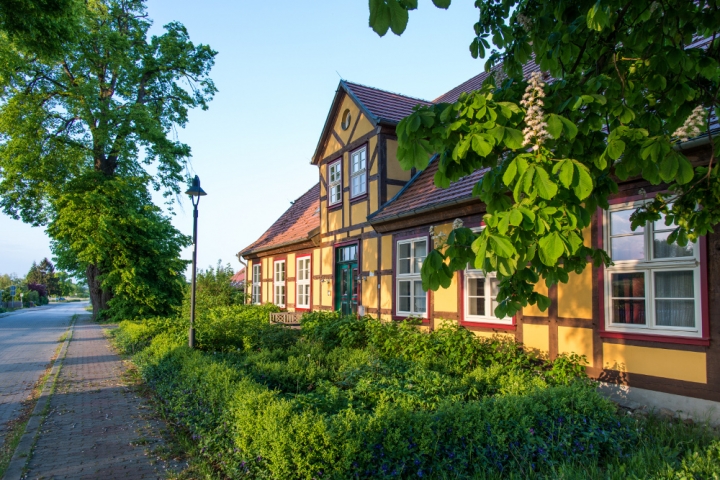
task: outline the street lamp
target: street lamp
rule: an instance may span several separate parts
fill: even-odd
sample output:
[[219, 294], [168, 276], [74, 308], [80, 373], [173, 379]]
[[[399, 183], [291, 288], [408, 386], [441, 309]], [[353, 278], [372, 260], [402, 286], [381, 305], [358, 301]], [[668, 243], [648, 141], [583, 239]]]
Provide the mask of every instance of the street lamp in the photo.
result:
[[189, 340], [189, 347], [194, 349], [195, 332], [194, 328], [195, 312], [196, 275], [197, 241], [197, 230], [198, 206], [201, 196], [207, 195], [205, 191], [200, 187], [200, 178], [196, 175], [193, 180], [191, 186], [186, 192], [190, 197], [194, 208], [193, 233], [192, 277], [191, 282], [191, 306], [190, 317]]

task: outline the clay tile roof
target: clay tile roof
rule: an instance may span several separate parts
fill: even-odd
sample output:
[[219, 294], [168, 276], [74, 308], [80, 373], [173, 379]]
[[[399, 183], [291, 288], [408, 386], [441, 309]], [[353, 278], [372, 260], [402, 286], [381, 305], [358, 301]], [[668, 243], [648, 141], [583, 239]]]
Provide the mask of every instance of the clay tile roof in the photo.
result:
[[[501, 69], [502, 65], [498, 65], [489, 72], [484, 72], [466, 81], [447, 92], [434, 100], [433, 103], [453, 103], [457, 101], [462, 93], [470, 92], [481, 88], [484, 81], [494, 72], [503, 78], [506, 76]], [[540, 71], [540, 67], [532, 60], [523, 65], [523, 77], [528, 78], [532, 72]]]
[[320, 227], [319, 205], [320, 187], [319, 182], [295, 201], [292, 205], [260, 238], [240, 252], [241, 256], [290, 244], [297, 243], [310, 238], [312, 231]]
[[349, 94], [355, 98], [374, 118], [375, 122], [382, 122], [397, 123], [404, 118], [412, 113], [413, 107], [417, 105], [431, 105], [432, 102], [416, 98], [390, 92], [354, 83], [343, 81], [345, 87]]
[[426, 169], [417, 173], [401, 191], [375, 213], [368, 217], [370, 223], [381, 223], [386, 220], [413, 215], [443, 207], [472, 200], [472, 191], [474, 186], [485, 173], [487, 169], [478, 170], [467, 176], [453, 183], [446, 189], [437, 187], [434, 183], [434, 176], [439, 166], [435, 156]]
[[231, 283], [236, 285], [243, 284], [245, 281], [245, 277], [246, 273], [244, 267], [242, 267], [239, 271], [235, 273], [231, 279]]

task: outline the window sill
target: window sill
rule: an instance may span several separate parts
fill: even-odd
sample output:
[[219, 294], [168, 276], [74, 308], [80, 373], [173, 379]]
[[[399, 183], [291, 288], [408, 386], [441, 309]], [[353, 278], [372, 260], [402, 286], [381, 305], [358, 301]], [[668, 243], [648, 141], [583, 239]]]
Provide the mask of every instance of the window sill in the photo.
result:
[[413, 316], [412, 314], [396, 313], [392, 316], [392, 320], [402, 321], [404, 320], [417, 319], [421, 320], [423, 325], [428, 324], [430, 323], [428, 318], [427, 316], [423, 317]]
[[360, 201], [367, 200], [369, 194], [365, 193], [355, 197], [351, 197], [350, 199], [350, 203], [353, 204]]
[[342, 208], [342, 201], [331, 205], [328, 202], [328, 205], [327, 210], [330, 211], [340, 209]]
[[462, 326], [469, 327], [488, 328], [492, 329], [505, 330], [515, 331], [518, 327], [514, 324], [498, 323], [488, 322], [472, 321], [462, 320], [458, 323]]
[[708, 346], [710, 345], [710, 338], [686, 337], [682, 337], [662, 335], [647, 334], [629, 333], [612, 331], [604, 331], [599, 333], [601, 338], [608, 338], [632, 340], [654, 342], [658, 343], [679, 344], [687, 345]]

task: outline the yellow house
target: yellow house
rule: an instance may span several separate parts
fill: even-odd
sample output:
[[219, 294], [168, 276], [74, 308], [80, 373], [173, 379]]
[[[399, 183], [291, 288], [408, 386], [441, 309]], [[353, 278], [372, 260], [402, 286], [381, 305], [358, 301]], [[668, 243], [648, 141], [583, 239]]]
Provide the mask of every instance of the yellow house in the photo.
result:
[[[549, 289], [540, 283], [536, 288], [551, 299], [551, 306], [544, 313], [531, 306], [512, 318], [498, 319], [493, 316], [496, 279], [471, 269], [456, 273], [450, 288], [425, 293], [420, 280], [420, 265], [434, 243], [430, 230], [449, 233], [458, 218], [467, 227], [480, 229], [486, 206], [470, 193], [483, 172], [476, 172], [441, 190], [433, 184], [436, 161], [420, 172], [402, 170], [397, 159], [396, 124], [417, 105], [434, 103], [341, 80], [311, 163], [318, 167], [319, 183], [305, 193], [258, 240], [238, 253], [248, 261], [248, 289], [253, 303], [274, 303], [290, 311], [335, 310], [393, 320], [418, 316], [430, 330], [448, 322], [459, 323], [479, 336], [501, 335], [512, 338], [552, 359], [567, 352], [586, 356], [590, 375], [605, 382], [610, 391], [644, 403], [659, 404], [686, 411], [720, 409], [720, 330], [720, 292], [716, 278], [720, 273], [720, 238], [713, 234], [684, 249], [664, 242], [668, 232], [658, 223], [630, 232], [628, 215], [641, 202], [663, 188], [636, 179], [622, 183], [608, 211], [598, 211], [585, 235], [586, 244], [607, 249], [615, 264], [609, 268], [590, 268]], [[437, 98], [434, 102], [454, 102], [462, 92], [478, 89], [488, 75], [484, 72]], [[698, 162], [707, 161], [710, 146], [705, 138], [685, 143], [685, 155]]]

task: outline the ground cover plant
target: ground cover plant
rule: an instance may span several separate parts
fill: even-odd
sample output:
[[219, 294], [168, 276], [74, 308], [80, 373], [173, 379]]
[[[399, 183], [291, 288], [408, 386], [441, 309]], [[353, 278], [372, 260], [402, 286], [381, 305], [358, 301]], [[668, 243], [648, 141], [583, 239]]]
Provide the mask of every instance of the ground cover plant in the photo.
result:
[[720, 464], [720, 445], [712, 431], [704, 427], [629, 416], [601, 397], [585, 375], [579, 357], [561, 357], [551, 363], [521, 349], [517, 344], [499, 339], [480, 339], [461, 327], [446, 327], [427, 334], [410, 323], [384, 323], [367, 317], [358, 319], [327, 313], [305, 314], [300, 331], [268, 324], [268, 314], [277, 307], [235, 305], [202, 311], [196, 325], [198, 350], [187, 349], [186, 320], [166, 318], [122, 322], [114, 334], [117, 346], [132, 357], [167, 420], [185, 434], [195, 463], [203, 464], [195, 475], [223, 478], [619, 478], [715, 478]]

